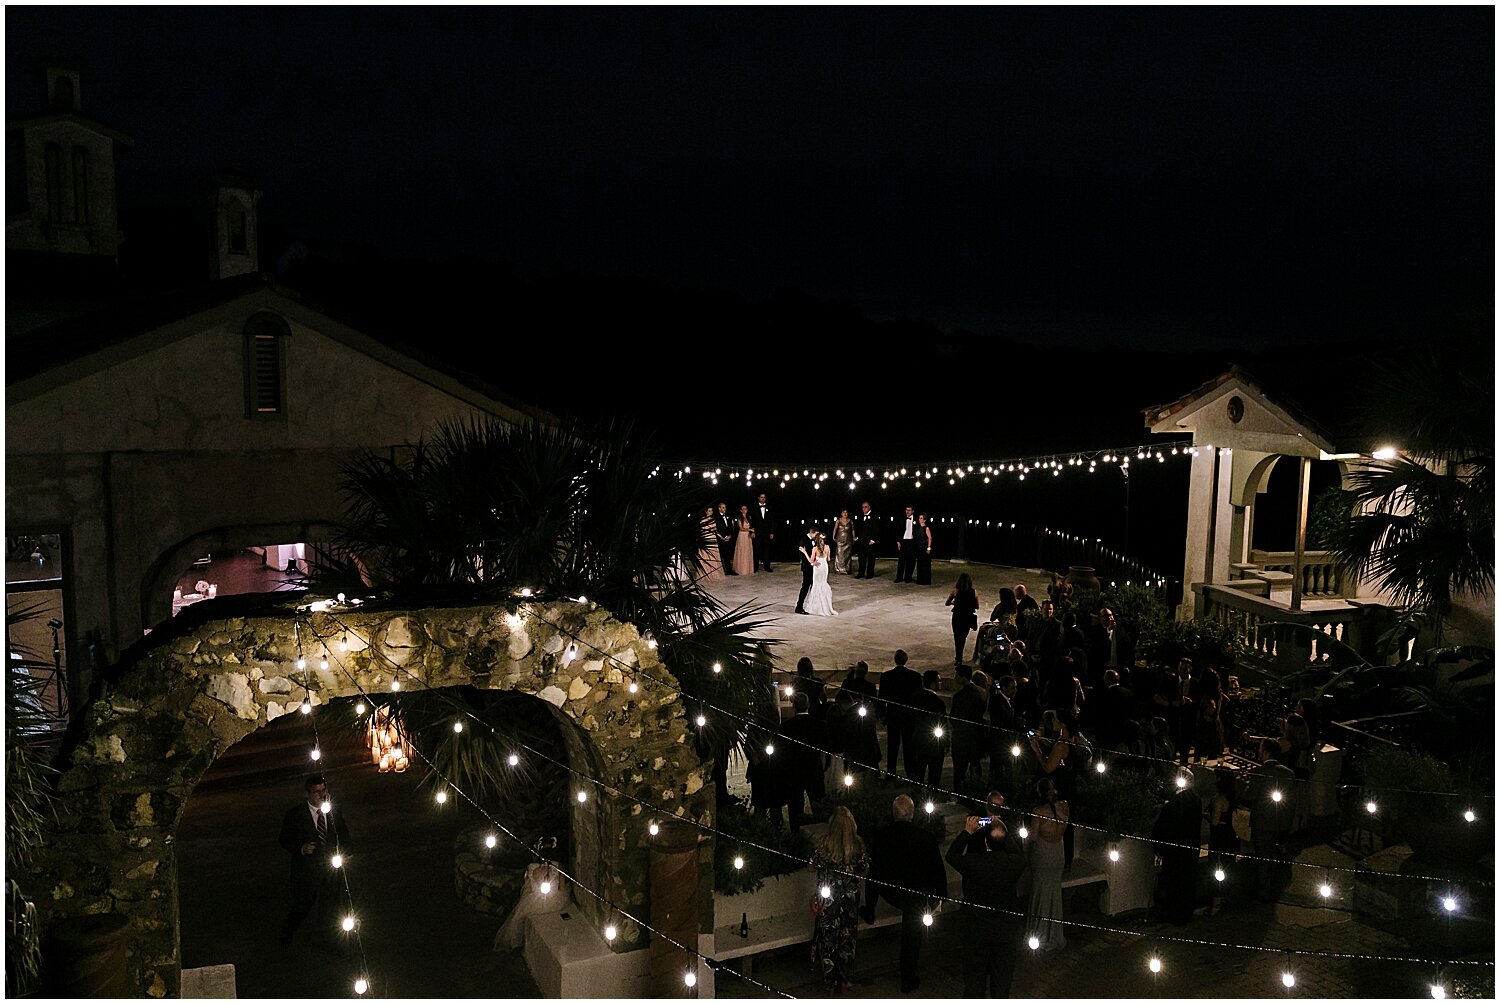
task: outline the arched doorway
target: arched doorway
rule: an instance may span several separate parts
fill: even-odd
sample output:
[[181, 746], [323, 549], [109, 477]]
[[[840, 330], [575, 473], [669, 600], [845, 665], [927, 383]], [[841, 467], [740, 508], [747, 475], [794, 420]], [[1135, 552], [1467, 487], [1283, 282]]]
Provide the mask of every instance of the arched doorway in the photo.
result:
[[[139, 648], [104, 698], [91, 705], [72, 764], [62, 777], [59, 824], [40, 859], [43, 923], [85, 913], [121, 912], [129, 919], [130, 975], [146, 996], [176, 995], [180, 989], [175, 833], [186, 801], [211, 763], [249, 732], [297, 710], [304, 700], [320, 706], [337, 699], [388, 693], [394, 679], [407, 689], [467, 686], [528, 694], [548, 703], [568, 725], [570, 764], [589, 764], [596, 782], [588, 800], [572, 803], [568, 871], [597, 895], [576, 895], [577, 914], [590, 924], [616, 923], [618, 952], [642, 946], [644, 932], [614, 910], [649, 916], [650, 806], [713, 826], [711, 788], [691, 742], [685, 711], [670, 674], [633, 627], [582, 601], [533, 605], [514, 612], [493, 605], [417, 610], [386, 610], [315, 603], [316, 611], [286, 606], [265, 615], [210, 620], [187, 632], [158, 631]], [[301, 762], [289, 771], [292, 788], [307, 771]]]

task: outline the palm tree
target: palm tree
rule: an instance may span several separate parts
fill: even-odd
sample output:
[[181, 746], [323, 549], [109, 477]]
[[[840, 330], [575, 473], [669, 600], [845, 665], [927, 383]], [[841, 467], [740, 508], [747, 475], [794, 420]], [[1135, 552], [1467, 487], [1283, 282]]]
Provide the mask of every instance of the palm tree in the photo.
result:
[[525, 585], [543, 598], [585, 596], [657, 640], [663, 662], [675, 676], [691, 707], [709, 709], [699, 751], [722, 759], [732, 746], [742, 744], [754, 711], [759, 675], [752, 671], [761, 643], [751, 637], [759, 607], [725, 609], [696, 579], [704, 498], [699, 484], [667, 467], [648, 440], [626, 422], [506, 425], [494, 420], [445, 423], [398, 458], [360, 451], [343, 464], [341, 490], [347, 508], [334, 543], [344, 556], [316, 563], [312, 573], [320, 585], [412, 603], [462, 599], [510, 602], [513, 591]]
[[1348, 478], [1346, 517], [1329, 526], [1329, 546], [1349, 568], [1372, 579], [1431, 628], [1439, 642], [1456, 594], [1482, 595], [1494, 586], [1494, 370], [1470, 353], [1447, 360], [1440, 351], [1429, 350], [1404, 357], [1399, 366], [1379, 366], [1370, 385], [1368, 427], [1402, 445], [1405, 456], [1372, 465]]
[[45, 711], [41, 695], [55, 667], [39, 655], [8, 643], [11, 626], [39, 615], [39, 607], [23, 607], [7, 611], [8, 659], [5, 711], [7, 933], [6, 945], [6, 996], [23, 996], [36, 990], [41, 968], [40, 932], [35, 905], [25, 887], [33, 860], [44, 839], [46, 819], [52, 810], [50, 751], [55, 742], [55, 718]]

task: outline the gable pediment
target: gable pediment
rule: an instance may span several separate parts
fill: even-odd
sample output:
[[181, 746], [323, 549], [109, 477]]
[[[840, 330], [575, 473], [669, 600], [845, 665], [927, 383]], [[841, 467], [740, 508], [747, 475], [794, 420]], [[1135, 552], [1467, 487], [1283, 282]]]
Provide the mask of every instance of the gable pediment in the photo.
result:
[[1320, 432], [1301, 420], [1287, 408], [1268, 397], [1260, 387], [1242, 373], [1232, 370], [1213, 382], [1172, 403], [1146, 410], [1146, 425], [1154, 434], [1191, 434], [1195, 445], [1211, 445], [1287, 455], [1318, 457], [1324, 452], [1335, 453], [1333, 444]]

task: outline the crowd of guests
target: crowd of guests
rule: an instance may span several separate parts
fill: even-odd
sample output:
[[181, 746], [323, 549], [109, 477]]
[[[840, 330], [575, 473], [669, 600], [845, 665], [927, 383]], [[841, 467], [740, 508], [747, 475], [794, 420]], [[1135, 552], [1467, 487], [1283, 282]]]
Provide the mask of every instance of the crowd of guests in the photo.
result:
[[[1206, 825], [1210, 853], [1226, 865], [1244, 851], [1234, 825], [1235, 811], [1248, 805], [1257, 895], [1272, 897], [1283, 844], [1308, 821], [1306, 790], [1319, 740], [1316, 704], [1305, 700], [1283, 721], [1279, 736], [1257, 736], [1235, 730], [1221, 672], [1183, 657], [1171, 668], [1136, 665], [1133, 639], [1108, 606], [1081, 625], [1064, 584], [1056, 583], [1045, 600], [1033, 599], [1023, 584], [1003, 589], [976, 641], [973, 666], [962, 658], [968, 635], [955, 623], [956, 665], [951, 679], [932, 669], [917, 671], [900, 649], [875, 681], [866, 662], [855, 663], [840, 682], [824, 684], [804, 657], [787, 689], [792, 714], [763, 726], [749, 744], [751, 799], [755, 811], [797, 829], [810, 821], [809, 806], [862, 774], [906, 779], [913, 789], [895, 801], [889, 827], [864, 842], [846, 808], [836, 808], [814, 856], [820, 889], [833, 894], [816, 912], [814, 951], [831, 991], [847, 991], [859, 917], [870, 920], [881, 896], [902, 911], [902, 987], [908, 992], [917, 986], [923, 914], [948, 893], [936, 842], [912, 822], [914, 799], [944, 801], [951, 791], [974, 799], [986, 787], [984, 814], [971, 816], [945, 859], [964, 880], [966, 931], [995, 950], [977, 954], [965, 976], [966, 995], [1008, 994], [1016, 946], [1028, 940], [1041, 952], [1066, 947], [1062, 885], [1073, 863], [1079, 777], [1101, 760], [1114, 769], [1177, 777], [1188, 763], [1219, 761], [1233, 737], [1261, 763], [1250, 773], [1217, 767], [1214, 796], [1204, 801], [1191, 786], [1170, 788], [1151, 835], [1161, 866], [1155, 912], [1162, 921], [1186, 924], [1194, 912], [1199, 848]], [[1009, 807], [997, 781], [1020, 764], [1032, 774], [1022, 805]], [[949, 598], [976, 623], [979, 598], [963, 575]], [[868, 898], [859, 904], [861, 879]], [[1222, 910], [1222, 896], [1208, 910]]]

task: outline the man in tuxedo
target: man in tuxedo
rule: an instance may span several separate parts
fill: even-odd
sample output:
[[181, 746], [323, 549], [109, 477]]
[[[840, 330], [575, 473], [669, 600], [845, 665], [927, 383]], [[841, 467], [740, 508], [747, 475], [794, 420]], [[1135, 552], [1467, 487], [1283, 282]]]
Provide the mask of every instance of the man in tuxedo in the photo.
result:
[[856, 553], [858, 557], [858, 569], [855, 579], [873, 579], [875, 575], [876, 552], [878, 539], [877, 520], [871, 509], [871, 503], [867, 500], [861, 503], [860, 513], [854, 516]]
[[1089, 650], [1089, 664], [1092, 671], [1102, 676], [1104, 671], [1112, 669], [1119, 671], [1121, 678], [1128, 678], [1129, 670], [1134, 661], [1134, 639], [1119, 623], [1113, 610], [1107, 606], [1101, 608], [1097, 616], [1097, 624], [1092, 628]]
[[901, 990], [908, 994], [919, 986], [918, 963], [925, 928], [921, 918], [932, 906], [934, 898], [947, 896], [947, 875], [936, 839], [914, 822], [914, 801], [909, 795], [901, 794], [892, 803], [893, 821], [874, 834], [870, 844], [870, 869], [866, 883], [866, 902], [861, 914], [867, 923], [873, 923], [875, 906], [881, 895], [902, 912], [900, 963]]
[[898, 559], [895, 582], [914, 583], [919, 550], [918, 541], [921, 536], [912, 506], [906, 506], [903, 520], [898, 523], [897, 539]]
[[783, 803], [789, 807], [789, 829], [795, 833], [806, 819], [803, 809], [805, 804], [821, 800], [825, 796], [824, 775], [831, 758], [824, 752], [830, 745], [826, 725], [810, 716], [810, 701], [806, 692], [795, 692], [792, 699], [794, 715], [780, 724], [769, 759], [774, 771]]
[[1164, 674], [1153, 697], [1154, 713], [1167, 719], [1170, 735], [1182, 764], [1186, 765], [1190, 747], [1194, 739], [1195, 711], [1195, 702], [1198, 696], [1198, 686], [1192, 675], [1194, 662], [1186, 656], [1180, 658], [1176, 674]]
[[750, 513], [753, 547], [753, 568], [758, 571], [763, 565], [766, 572], [772, 572], [772, 555], [777, 526], [775, 517], [767, 502], [767, 495], [763, 492], [758, 495], [757, 502], [750, 507]]
[[922, 674], [923, 687], [912, 697], [915, 707], [912, 740], [918, 756], [918, 782], [933, 788], [940, 787], [943, 764], [951, 736], [947, 705], [937, 693], [940, 677], [937, 670], [928, 670]]
[[799, 551], [800, 563], [802, 574], [802, 584], [795, 609], [796, 614], [808, 614], [804, 607], [805, 600], [813, 581], [813, 567], [810, 555], [816, 540], [816, 532], [813, 528], [809, 527], [804, 545]]
[[733, 554], [735, 537], [737, 528], [727, 509], [727, 503], [721, 500], [717, 505], [715, 517], [715, 528], [717, 536], [721, 565], [726, 575], [737, 575], [733, 568]]
[[896, 650], [894, 667], [881, 674], [878, 690], [887, 730], [887, 772], [895, 774], [899, 750], [904, 746], [903, 758], [908, 779], [917, 780], [917, 755], [912, 742], [914, 723], [914, 698], [922, 688], [921, 675], [906, 666], [908, 656], [904, 650]]
[[320, 945], [334, 951], [343, 950], [337, 936], [341, 886], [339, 870], [330, 862], [335, 853], [343, 853], [349, 844], [349, 832], [342, 813], [329, 803], [327, 785], [322, 775], [313, 775], [304, 780], [305, 800], [289, 808], [284, 816], [278, 842], [290, 855], [291, 906], [281, 926], [280, 945], [288, 948], [296, 930], [315, 906], [317, 910], [317, 934]]

